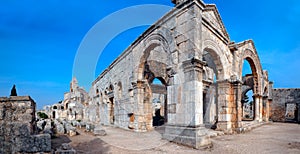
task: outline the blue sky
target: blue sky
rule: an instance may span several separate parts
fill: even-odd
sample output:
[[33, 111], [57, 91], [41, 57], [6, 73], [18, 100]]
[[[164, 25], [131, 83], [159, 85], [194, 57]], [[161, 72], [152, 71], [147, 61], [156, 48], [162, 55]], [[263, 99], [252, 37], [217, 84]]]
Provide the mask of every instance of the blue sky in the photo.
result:
[[[52, 104], [63, 99], [63, 94], [69, 90], [69, 83], [72, 77], [72, 70], [75, 56], [80, 43], [88, 31], [99, 21], [110, 14], [121, 9], [135, 5], [148, 4], [159, 4], [173, 6], [170, 0], [131, 0], [121, 1], [113, 0], [107, 1], [91, 0], [87, 1], [71, 0], [45, 0], [41, 1], [35, 0], [26, 0], [22, 1], [14, 0], [0, 0], [0, 55], [1, 59], [0, 64], [0, 96], [9, 96], [12, 85], [16, 83], [18, 95], [30, 95], [37, 103], [39, 108], [46, 104]], [[247, 1], [236, 0], [226, 1], [221, 1], [205, 0], [206, 3], [215, 3], [220, 13], [231, 40], [238, 42], [248, 39], [253, 39], [259, 54], [263, 68], [269, 70], [269, 75], [271, 80], [275, 81], [275, 87], [300, 87], [300, 72], [298, 68], [300, 65], [299, 56], [300, 58], [300, 1], [296, 0], [283, 1], [273, 0], [267, 0], [261, 1], [257, 0]], [[100, 74], [104, 68], [110, 64], [121, 52], [147, 28], [147, 26], [142, 26], [126, 31], [114, 38], [105, 49], [98, 62], [95, 74]], [[79, 84], [83, 85], [88, 91], [90, 83], [80, 83], [79, 79]], [[128, 20], [134, 20], [129, 17]]]

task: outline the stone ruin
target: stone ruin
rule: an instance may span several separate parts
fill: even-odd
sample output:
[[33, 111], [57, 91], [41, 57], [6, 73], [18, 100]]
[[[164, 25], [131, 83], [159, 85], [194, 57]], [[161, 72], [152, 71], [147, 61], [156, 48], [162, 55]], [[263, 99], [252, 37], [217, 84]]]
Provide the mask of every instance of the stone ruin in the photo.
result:
[[[229, 133], [238, 132], [243, 132], [247, 126], [260, 124], [269, 120], [269, 106], [272, 102], [270, 83], [268, 77], [268, 72], [263, 70], [256, 48], [252, 39], [237, 43], [231, 41], [215, 4], [206, 4], [200, 0], [171, 0], [175, 5], [174, 9], [169, 12], [148, 29], [129, 47], [102, 73], [95, 80], [89, 93], [89, 101], [85, 111], [84, 120], [95, 124], [119, 127], [125, 129], [131, 129], [137, 132], [145, 132], [154, 130], [156, 122], [166, 125], [163, 137], [168, 140], [197, 148], [202, 148], [211, 144], [206, 133], [208, 129], [215, 129]], [[246, 105], [242, 104], [243, 97], [249, 90], [253, 90], [252, 117], [251, 121], [244, 121], [243, 109]], [[243, 77], [243, 66], [245, 61], [250, 64], [252, 73]], [[154, 80], [159, 80], [160, 84], [155, 83]]]
[[13, 96], [9, 97], [0, 97], [0, 153], [36, 153], [51, 152], [51, 138], [49, 134], [38, 134], [37, 131], [36, 119], [35, 115], [36, 103], [28, 96]]
[[273, 89], [272, 95], [273, 101], [271, 107], [271, 120], [277, 122], [296, 122], [300, 123], [300, 89], [298, 88], [289, 88], [291, 89], [285, 88], [275, 88], [277, 89]]
[[78, 82], [76, 78], [73, 78], [71, 82], [70, 83], [70, 91], [65, 93], [64, 96], [64, 100], [58, 103], [54, 104], [50, 106], [45, 106], [42, 111], [37, 111], [48, 115], [49, 119], [40, 119], [38, 122], [40, 130], [44, 131], [48, 129], [49, 131], [49, 127], [41, 127], [45, 124], [42, 123], [47, 123], [48, 125], [52, 121], [53, 126], [49, 125], [54, 128], [52, 129], [51, 130], [51, 134], [66, 134], [70, 136], [74, 136], [78, 134], [77, 133], [76, 127], [81, 127], [87, 125], [83, 121], [84, 116], [89, 97], [88, 93], [81, 87], [79, 87]]
[[40, 112], [43, 112], [47, 114], [51, 119], [57, 119], [71, 121], [82, 121], [84, 116], [84, 110], [88, 103], [88, 99], [89, 97], [87, 92], [81, 87], [79, 87], [77, 79], [74, 77], [70, 83], [70, 91], [65, 93], [64, 96], [64, 100], [58, 103], [54, 104], [50, 106], [45, 106], [43, 110]]
[[[102, 125], [113, 126], [138, 132], [145, 132], [154, 130], [156, 126], [164, 125], [165, 131], [162, 138], [178, 143], [198, 148], [206, 147], [211, 145], [207, 131], [213, 129], [222, 131], [226, 133], [243, 132], [253, 127], [269, 121], [270, 117], [277, 118], [271, 113], [270, 104], [273, 112], [277, 109], [272, 103], [274, 98], [280, 97], [273, 88], [273, 82], [269, 82], [268, 72], [263, 69], [253, 41], [247, 40], [237, 43], [231, 41], [215, 5], [207, 4], [200, 0], [172, 0], [176, 7], [164, 16], [147, 30], [127, 49], [92, 83], [92, 87], [88, 95], [79, 88], [76, 78], [71, 81], [70, 92], [65, 94], [65, 100], [61, 103], [50, 106], [48, 113], [52, 119], [82, 120], [86, 125], [86, 129], [93, 131], [97, 135], [105, 135], [106, 133], [101, 127]], [[289, 110], [284, 112], [284, 119], [296, 117], [297, 105], [291, 105], [295, 101], [290, 101], [285, 105]], [[245, 61], [249, 63], [251, 68], [252, 74], [243, 75], [243, 66]], [[246, 103], [246, 93], [253, 90], [253, 103]], [[282, 103], [273, 103], [282, 107]], [[275, 93], [273, 97], [271, 92]]]

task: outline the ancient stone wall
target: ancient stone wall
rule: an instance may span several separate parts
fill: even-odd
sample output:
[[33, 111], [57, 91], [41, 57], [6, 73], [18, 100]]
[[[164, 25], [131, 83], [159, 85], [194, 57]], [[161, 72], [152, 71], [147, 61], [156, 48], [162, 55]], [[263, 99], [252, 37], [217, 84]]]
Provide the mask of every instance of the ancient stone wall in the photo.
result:
[[51, 142], [49, 134], [36, 135], [35, 111], [36, 105], [34, 101], [28, 96], [20, 97], [16, 96], [8, 97], [1, 97], [0, 100], [0, 153], [28, 153], [47, 152], [51, 152]]
[[[163, 137], [171, 141], [175, 136], [175, 142], [181, 143], [199, 148], [201, 146], [211, 144], [207, 142], [200, 142], [201, 139], [205, 140], [204, 123], [211, 125], [216, 124], [217, 129], [229, 132], [242, 129], [242, 107], [241, 103], [243, 79], [242, 69], [244, 60], [248, 61], [251, 67], [253, 78], [253, 88], [255, 99], [255, 122], [261, 122], [270, 117], [262, 111], [268, 112], [268, 106], [267, 102], [269, 93], [267, 88], [269, 83], [267, 73], [263, 71], [256, 49], [252, 40], [247, 40], [240, 43], [231, 42], [216, 6], [211, 4], [206, 4], [199, 0], [179, 0], [174, 2], [177, 6], [168, 13], [147, 30], [104, 71], [93, 83], [92, 91], [90, 93], [90, 108], [99, 108], [100, 124], [111, 125], [127, 129], [132, 128], [136, 131], [153, 131], [153, 93], [157, 90], [156, 86], [151, 86], [153, 79], [158, 78], [166, 87], [166, 108], [167, 126]], [[214, 90], [204, 93], [213, 85], [215, 86]]]
[[[273, 101], [271, 104], [271, 120], [278, 122], [281, 122], [290, 121], [294, 119], [291, 117], [289, 120], [289, 116], [295, 116], [294, 117], [296, 118], [295, 121], [300, 121], [299, 119], [300, 117], [299, 113], [300, 101], [300, 89], [273, 89], [272, 94]], [[299, 111], [293, 113], [293, 109], [294, 110], [296, 109]], [[298, 112], [298, 115], [295, 115], [295, 113], [297, 114]]]

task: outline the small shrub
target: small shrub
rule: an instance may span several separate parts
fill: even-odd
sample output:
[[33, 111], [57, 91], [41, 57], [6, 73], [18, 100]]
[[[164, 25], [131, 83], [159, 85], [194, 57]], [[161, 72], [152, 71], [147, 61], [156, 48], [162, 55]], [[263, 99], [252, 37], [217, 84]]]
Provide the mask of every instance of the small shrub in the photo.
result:
[[42, 119], [48, 119], [49, 118], [48, 115], [42, 112], [38, 112], [37, 115]]

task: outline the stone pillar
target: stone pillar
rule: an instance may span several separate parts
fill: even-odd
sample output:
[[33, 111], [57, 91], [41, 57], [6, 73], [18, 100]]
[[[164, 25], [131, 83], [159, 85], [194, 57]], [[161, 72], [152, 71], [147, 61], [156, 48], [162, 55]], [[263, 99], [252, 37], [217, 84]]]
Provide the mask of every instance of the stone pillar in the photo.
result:
[[254, 120], [260, 122], [262, 121], [262, 96], [261, 96], [257, 94], [252, 97], [254, 97], [254, 101], [255, 105], [254, 104], [255, 110], [254, 114], [255, 114]]
[[219, 81], [217, 82], [218, 90], [218, 117], [217, 130], [227, 131], [231, 130], [231, 116], [230, 112], [233, 102], [233, 98], [231, 94], [232, 92], [231, 87], [231, 83], [227, 80], [223, 80], [225, 81]]
[[139, 80], [134, 83], [132, 83], [133, 85], [134, 101], [135, 99], [134, 108], [134, 118], [135, 116], [134, 123], [134, 128], [136, 132], [145, 132], [147, 131], [146, 126], [147, 125], [145, 121], [144, 104], [144, 91], [145, 85], [144, 87], [145, 81], [141, 81]]
[[[168, 107], [171, 113], [169, 117], [168, 125], [166, 127], [164, 137], [166, 139], [178, 143], [186, 145], [191, 146], [198, 149], [202, 147], [208, 146], [212, 145], [209, 139], [204, 132], [205, 128], [203, 124], [203, 102], [202, 72], [204, 63], [198, 59], [193, 58], [190, 60], [184, 61], [182, 66], [184, 75], [184, 81], [178, 89], [181, 96], [180, 101], [178, 101], [176, 105], [171, 102], [168, 102], [168, 105], [173, 105]], [[179, 98], [175, 94], [167, 97], [172, 97]], [[170, 90], [173, 88], [168, 88], [168, 92]], [[168, 94], [172, 94], [170, 91]], [[167, 99], [171, 101], [173, 99]]]
[[263, 120], [263, 97], [261, 96], [259, 96], [259, 122], [262, 122]]
[[262, 118], [263, 116], [263, 121], [268, 122], [268, 107], [269, 109], [268, 103], [269, 105], [268, 100], [268, 96], [263, 96], [263, 100], [262, 98], [263, 102], [263, 111]]
[[254, 121], [258, 121], [259, 119], [259, 99], [256, 94], [255, 96], [254, 94], [253, 98], [254, 102]]
[[202, 68], [204, 63], [202, 61], [193, 58], [192, 60], [185, 61], [183, 64], [185, 77], [184, 75], [184, 78], [185, 82], [183, 86], [185, 88], [183, 88], [185, 100], [183, 103], [185, 103], [186, 111], [186, 116], [185, 121], [189, 122], [190, 123], [185, 123], [185, 125], [193, 127], [197, 127], [198, 126], [203, 125], [203, 93], [202, 74], [203, 68]]
[[235, 116], [235, 120], [231, 120], [234, 122], [236, 122], [235, 127], [236, 129], [237, 127], [237, 129], [242, 127], [243, 108], [242, 106], [241, 99], [242, 96], [241, 92], [242, 82], [237, 80], [238, 79], [231, 79], [232, 81], [231, 80], [234, 90], [234, 102], [236, 107], [236, 111], [234, 116]]

